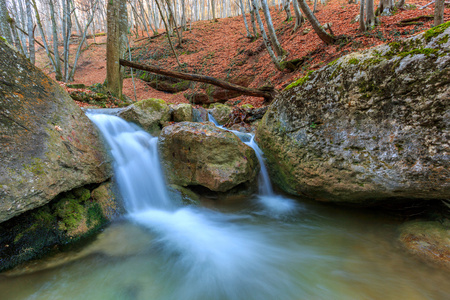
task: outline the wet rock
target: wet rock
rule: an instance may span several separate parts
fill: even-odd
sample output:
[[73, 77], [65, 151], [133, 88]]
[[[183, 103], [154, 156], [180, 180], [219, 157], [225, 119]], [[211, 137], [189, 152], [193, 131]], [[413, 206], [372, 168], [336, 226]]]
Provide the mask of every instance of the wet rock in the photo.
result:
[[50, 202], [45, 205], [22, 214], [0, 224], [0, 244], [5, 246], [0, 248], [0, 272], [25, 261], [40, 257], [44, 254], [59, 248], [59, 246], [77, 241], [94, 233], [107, 224], [123, 210], [113, 193], [111, 183], [107, 182], [91, 190], [89, 186], [80, 187], [61, 194]]
[[177, 105], [171, 105], [173, 120], [173, 121], [177, 122], [190, 121], [188, 122], [193, 121], [193, 110], [192, 105], [188, 104], [181, 104]]
[[222, 104], [217, 103], [210, 106], [213, 108], [209, 110], [210, 113], [219, 124], [222, 125], [226, 124], [229, 121], [232, 110], [229, 106]]
[[120, 117], [127, 121], [132, 122], [138, 125], [148, 132], [153, 135], [157, 135], [160, 133], [161, 129], [170, 119], [170, 109], [164, 100], [151, 98], [153, 99], [148, 99], [137, 102], [123, 110], [119, 113], [119, 117]]
[[450, 220], [446, 219], [444, 222], [432, 221], [411, 221], [404, 224], [400, 227], [399, 232], [400, 232], [399, 239], [403, 246], [411, 253], [426, 261], [442, 266], [450, 270]]
[[199, 107], [193, 109], [193, 121], [196, 122], [204, 122], [208, 121], [208, 112], [205, 108], [201, 107]]
[[408, 199], [446, 199], [450, 194], [449, 123], [450, 117], [450, 38], [450, 22], [403, 41], [379, 46], [360, 53], [353, 53], [336, 60], [318, 71], [312, 72], [288, 86], [274, 101], [258, 127], [257, 140], [266, 156], [272, 179], [283, 189], [292, 194], [310, 197], [320, 201], [348, 202], [367, 205], [382, 201], [396, 202]]
[[244, 183], [254, 180], [258, 169], [258, 162], [253, 149], [241, 142], [234, 134], [216, 127], [212, 124], [205, 123], [181, 122], [164, 128], [159, 138], [159, 148], [162, 158], [164, 171], [169, 182], [183, 187], [201, 185], [213, 191], [224, 192]]
[[21, 55], [0, 40], [0, 183], [0, 223], [29, 210], [46, 204], [59, 194], [87, 184], [99, 183], [108, 179], [112, 174], [109, 158], [100, 140], [98, 132], [90, 121], [59, 84], [52, 80]]

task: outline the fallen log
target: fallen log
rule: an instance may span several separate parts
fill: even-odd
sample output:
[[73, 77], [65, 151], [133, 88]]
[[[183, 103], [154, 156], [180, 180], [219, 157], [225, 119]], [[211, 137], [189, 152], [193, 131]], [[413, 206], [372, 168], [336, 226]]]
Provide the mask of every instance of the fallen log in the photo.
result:
[[208, 76], [202, 75], [185, 73], [174, 71], [166, 70], [159, 67], [150, 65], [140, 64], [122, 59], [119, 60], [121, 65], [154, 73], [163, 75], [182, 79], [192, 81], [202, 82], [210, 84], [224, 88], [230, 90], [237, 91], [245, 95], [257, 97], [263, 97], [266, 102], [271, 102], [275, 96], [276, 92], [274, 88], [265, 86], [258, 89], [253, 88], [249, 88], [234, 84], [223, 80]]

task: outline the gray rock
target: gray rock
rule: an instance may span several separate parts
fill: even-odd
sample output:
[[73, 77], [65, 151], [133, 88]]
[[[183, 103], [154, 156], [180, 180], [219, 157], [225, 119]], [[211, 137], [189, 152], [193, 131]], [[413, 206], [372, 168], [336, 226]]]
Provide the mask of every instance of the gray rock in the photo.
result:
[[159, 135], [161, 129], [170, 119], [170, 108], [164, 100], [158, 99], [147, 99], [134, 103], [136, 104], [131, 105], [119, 113], [119, 117], [136, 124], [143, 128], [146, 131], [153, 135]]
[[22, 56], [0, 40], [0, 181], [0, 223], [26, 211], [44, 205], [61, 193], [87, 184], [104, 182], [112, 173], [109, 159], [99, 138], [97, 130], [81, 110], [61, 87]]
[[392, 201], [411, 198], [432, 199], [447, 198], [450, 193], [450, 159], [449, 155], [450, 77], [450, 21], [440, 27], [400, 42], [379, 46], [360, 53], [353, 53], [343, 57], [293, 83], [277, 97], [258, 127], [257, 140], [266, 155], [273, 180], [287, 192], [324, 201], [349, 202], [367, 205], [380, 201]]
[[255, 179], [259, 165], [253, 149], [242, 142], [232, 133], [218, 128], [211, 123], [180, 122], [164, 128], [159, 138], [159, 149], [162, 158], [164, 170], [169, 182], [181, 186], [191, 186], [200, 185], [217, 192], [225, 192], [243, 183], [250, 182]]

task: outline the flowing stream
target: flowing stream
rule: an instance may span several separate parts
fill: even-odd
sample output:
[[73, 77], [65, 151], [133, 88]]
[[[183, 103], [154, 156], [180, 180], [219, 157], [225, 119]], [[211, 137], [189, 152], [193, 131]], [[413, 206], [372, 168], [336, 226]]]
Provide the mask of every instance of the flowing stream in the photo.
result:
[[100, 233], [91, 241], [83, 246], [61, 254], [43, 259], [26, 269], [0, 274], [0, 299], [118, 299], [229, 300], [319, 299], [448, 299], [450, 292], [448, 273], [430, 267], [407, 255], [395, 242], [396, 231], [399, 221], [382, 213], [323, 205], [285, 197], [274, 193], [264, 165], [261, 151], [254, 142], [252, 136], [240, 137], [255, 150], [262, 165], [259, 194], [241, 203], [228, 203], [204, 200], [203, 206], [183, 206], [170, 197], [165, 185], [157, 151], [157, 139], [118, 117], [101, 114], [87, 114], [98, 127], [110, 148], [114, 161], [115, 176], [127, 210], [127, 214]]

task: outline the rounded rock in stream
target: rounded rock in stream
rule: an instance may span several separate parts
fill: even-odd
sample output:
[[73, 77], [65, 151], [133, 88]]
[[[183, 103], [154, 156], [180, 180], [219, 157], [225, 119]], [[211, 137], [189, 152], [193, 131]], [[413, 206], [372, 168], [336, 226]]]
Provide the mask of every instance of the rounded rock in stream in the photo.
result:
[[159, 148], [162, 158], [164, 170], [169, 182], [182, 186], [201, 185], [213, 191], [225, 192], [243, 183], [251, 182], [255, 179], [259, 165], [253, 149], [242, 142], [232, 133], [216, 127], [211, 124], [187, 122], [182, 122], [164, 128], [159, 139]]

